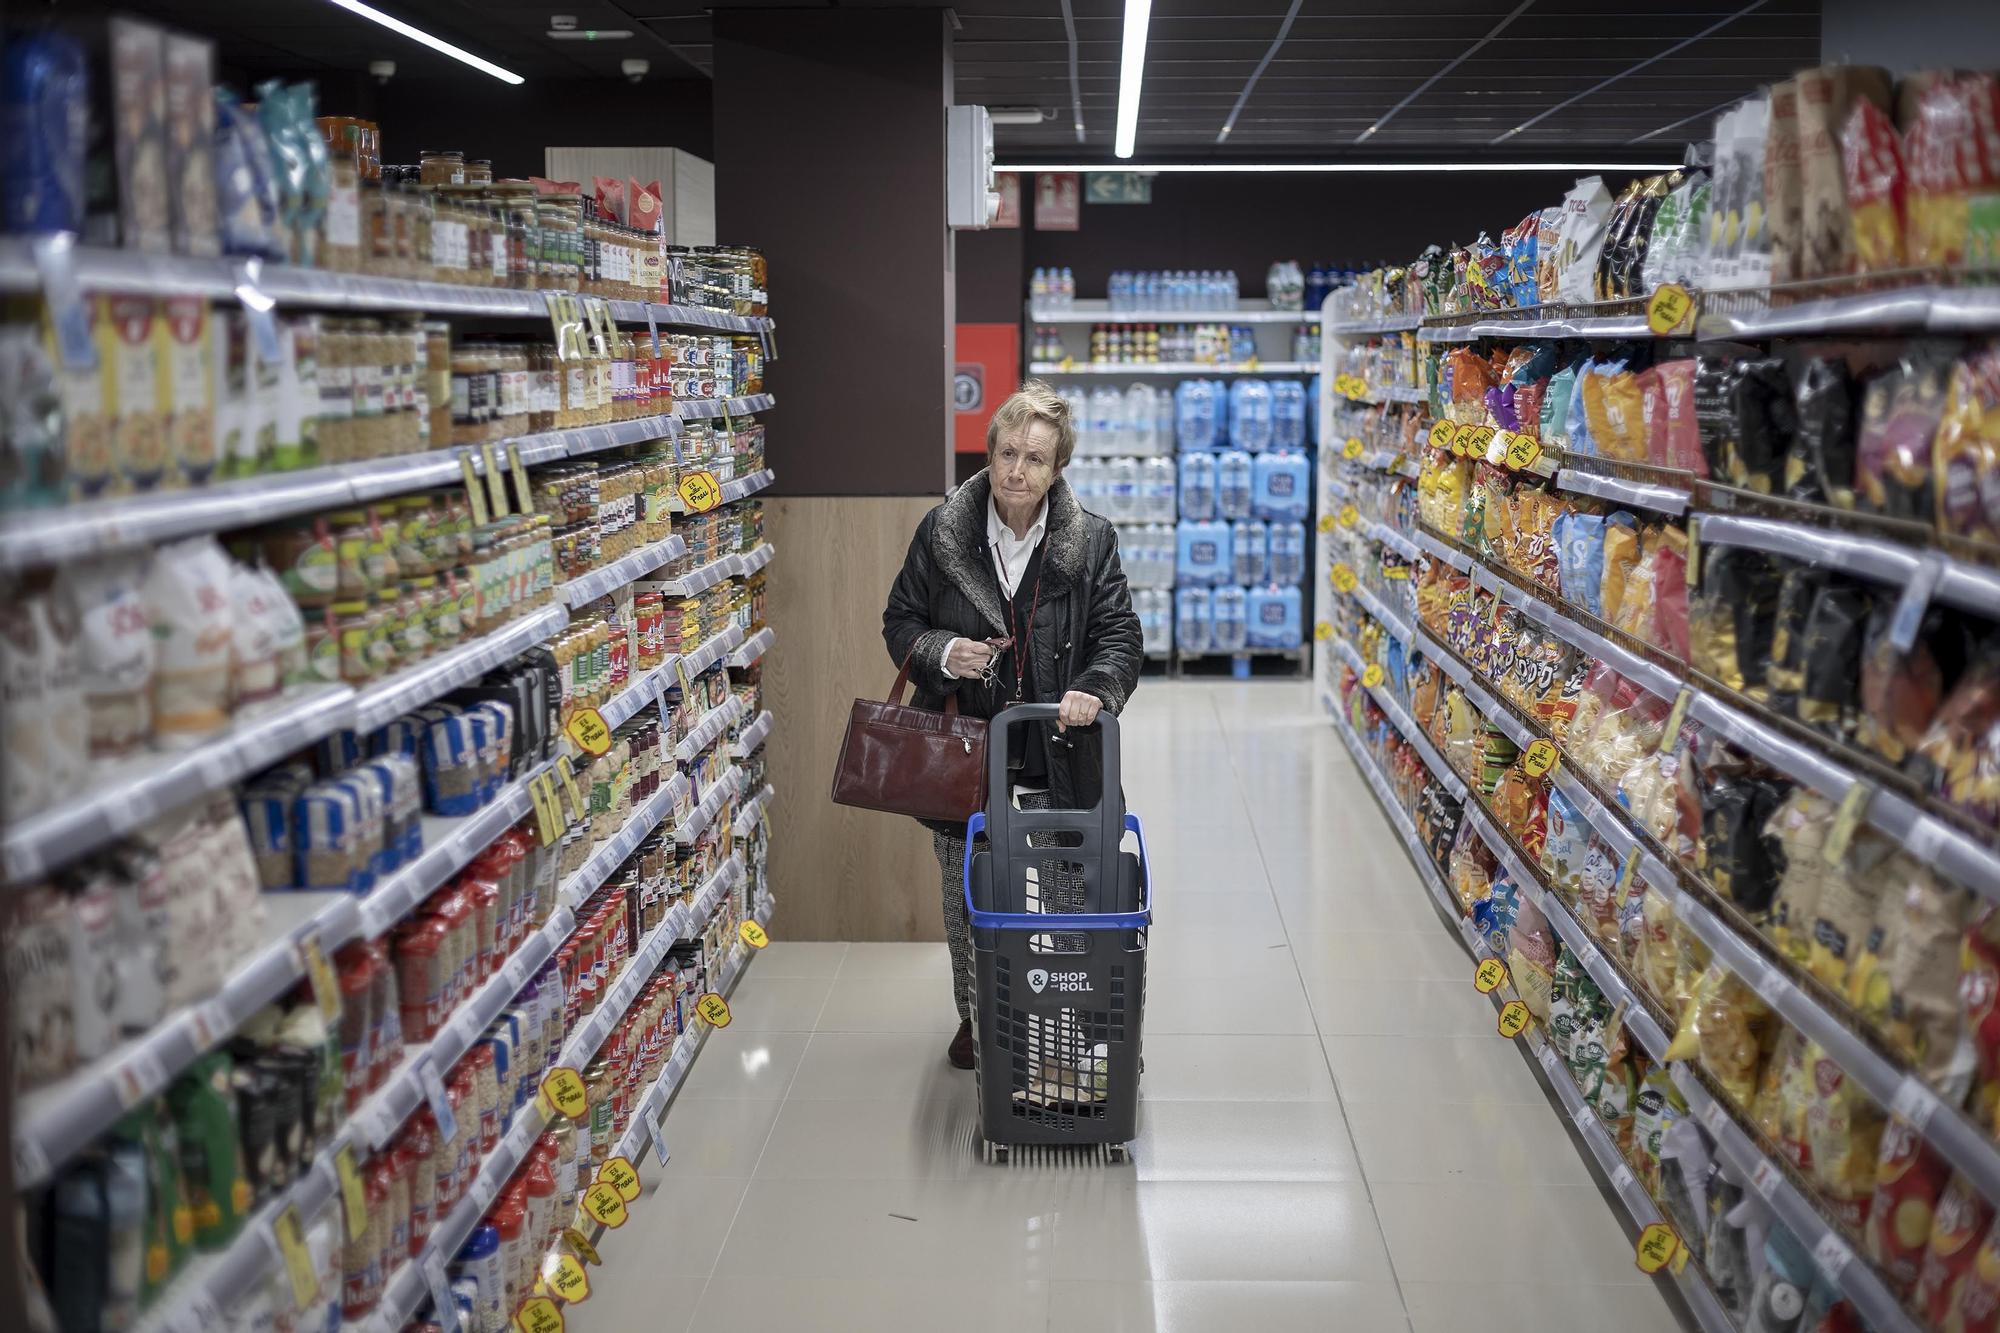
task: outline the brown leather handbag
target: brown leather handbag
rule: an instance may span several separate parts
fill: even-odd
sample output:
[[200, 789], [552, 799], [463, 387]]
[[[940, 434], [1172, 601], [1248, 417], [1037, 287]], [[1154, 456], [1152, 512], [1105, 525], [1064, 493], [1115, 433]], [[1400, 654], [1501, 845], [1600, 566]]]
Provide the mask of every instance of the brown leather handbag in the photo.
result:
[[886, 702], [858, 698], [853, 702], [832, 787], [832, 800], [839, 804], [906, 815], [926, 820], [963, 824], [975, 812], [986, 808], [987, 721], [960, 715], [956, 694], [947, 694], [942, 713], [902, 703], [910, 669], [906, 657]]

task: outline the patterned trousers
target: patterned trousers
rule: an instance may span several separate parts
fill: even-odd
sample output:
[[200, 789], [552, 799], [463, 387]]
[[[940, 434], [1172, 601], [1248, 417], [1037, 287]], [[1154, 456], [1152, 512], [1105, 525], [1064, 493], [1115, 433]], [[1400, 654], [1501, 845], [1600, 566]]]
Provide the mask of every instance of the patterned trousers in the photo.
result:
[[[962, 834], [934, 833], [934, 848], [940, 864], [942, 906], [946, 937], [952, 964], [954, 996], [960, 1021], [971, 1022], [974, 1014], [974, 964], [964, 892], [964, 863], [965, 841]], [[1061, 860], [1045, 860], [1036, 868], [1033, 887], [1039, 890], [1040, 902], [1030, 898], [1029, 909], [1051, 912], [1080, 912], [1085, 908], [1083, 879], [1065, 867]], [[1050, 798], [1047, 792], [1022, 793], [1016, 800], [1017, 809], [1049, 809]], [[1034, 835], [1031, 846], [1053, 846], [1053, 835]], [[1057, 935], [1057, 947], [1077, 947], [1067, 942], [1078, 937]]]

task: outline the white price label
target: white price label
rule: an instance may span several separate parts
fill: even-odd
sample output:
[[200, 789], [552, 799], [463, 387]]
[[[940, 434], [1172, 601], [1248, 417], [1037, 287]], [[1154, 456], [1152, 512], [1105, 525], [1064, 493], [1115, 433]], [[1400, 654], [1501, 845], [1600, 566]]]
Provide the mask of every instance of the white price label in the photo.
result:
[[1581, 1131], [1588, 1129], [1597, 1123], [1597, 1118], [1593, 1109], [1586, 1103], [1578, 1106], [1572, 1117], [1573, 1124]]
[[1759, 1195], [1767, 1201], [1773, 1198], [1782, 1180], [1782, 1173], [1769, 1159], [1760, 1159], [1752, 1174], [1751, 1185]]
[[1723, 1134], [1730, 1119], [1722, 1104], [1716, 1100], [1710, 1100], [1703, 1106], [1700, 1116], [1702, 1123], [1715, 1135], [1719, 1137]]
[[518, 954], [510, 957], [502, 969], [510, 991], [518, 991], [525, 983], [528, 978], [528, 967], [526, 959]]
[[114, 1071], [113, 1082], [122, 1107], [128, 1110], [166, 1086], [168, 1078], [164, 1065], [155, 1051], [142, 1047], [124, 1060]]
[[444, 1083], [434, 1062], [427, 1055], [419, 1062], [418, 1071], [420, 1084], [441, 1136], [448, 1141], [456, 1137], [456, 1118]]
[[38, 1141], [17, 1136], [13, 1145], [13, 1158], [16, 1186], [23, 1188], [37, 1184], [46, 1179], [52, 1168], [46, 1153]]
[[475, 1176], [469, 1194], [478, 1209], [483, 1211], [492, 1201], [498, 1191], [494, 1179], [483, 1172]]
[[166, 1316], [162, 1326], [163, 1333], [206, 1333], [222, 1325], [222, 1316], [218, 1305], [205, 1289], [197, 1288], [188, 1294], [174, 1311]]
[[437, 1322], [445, 1333], [460, 1333], [459, 1313], [451, 1292], [450, 1282], [443, 1257], [434, 1249], [426, 1249], [420, 1267], [430, 1292]]
[[195, 1007], [190, 1011], [189, 1022], [190, 1030], [198, 1047], [203, 1050], [212, 1047], [228, 1036], [234, 1031], [229, 1012], [219, 1001], [212, 1001]]
[[669, 1163], [670, 1157], [662, 1126], [658, 1121], [649, 1117], [648, 1125], [651, 1142], [658, 1161], [663, 1167]]
[[1921, 1133], [1939, 1108], [1940, 1100], [1916, 1075], [1906, 1075], [1898, 1087], [1891, 1104], [1891, 1111]]
[[1636, 1184], [1636, 1178], [1629, 1166], [1622, 1163], [1611, 1174], [1611, 1182], [1616, 1190], [1623, 1192]]
[[1813, 1258], [1820, 1271], [1837, 1284], [1845, 1269], [1853, 1259], [1853, 1251], [1839, 1235], [1829, 1229], [1813, 1248]]

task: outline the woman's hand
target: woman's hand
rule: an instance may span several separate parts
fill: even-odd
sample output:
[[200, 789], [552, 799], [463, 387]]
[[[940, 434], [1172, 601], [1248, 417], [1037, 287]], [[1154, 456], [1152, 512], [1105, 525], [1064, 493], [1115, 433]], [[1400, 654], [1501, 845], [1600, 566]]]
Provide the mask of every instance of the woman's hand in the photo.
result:
[[1059, 704], [1058, 723], [1059, 730], [1067, 730], [1070, 726], [1087, 727], [1095, 722], [1103, 704], [1096, 696], [1080, 691], [1072, 690], [1065, 693]]
[[982, 641], [960, 637], [953, 641], [946, 656], [946, 663], [952, 676], [962, 680], [979, 678], [995, 658], [996, 649]]

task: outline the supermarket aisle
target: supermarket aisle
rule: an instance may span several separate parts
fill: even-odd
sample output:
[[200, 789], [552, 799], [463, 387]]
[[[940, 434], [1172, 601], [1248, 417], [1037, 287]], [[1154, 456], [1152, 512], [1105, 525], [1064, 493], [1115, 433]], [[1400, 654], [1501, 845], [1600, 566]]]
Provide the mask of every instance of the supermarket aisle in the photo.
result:
[[1151, 938], [1141, 1133], [1131, 1166], [1064, 1170], [990, 1167], [976, 1160], [973, 1082], [941, 1058], [954, 1024], [942, 945], [775, 944], [754, 964], [736, 996], [734, 1024], [711, 1039], [666, 1125], [672, 1165], [646, 1173], [657, 1200], [607, 1242], [592, 1304], [573, 1312], [572, 1330], [1021, 1329], [1451, 1329], [1475, 1323], [1488, 1333], [1674, 1329], [1676, 1317], [1633, 1265], [1629, 1243], [1523, 1058], [1494, 1034], [1492, 1007], [1471, 989], [1469, 960], [1442, 924], [1330, 727], [1312, 715], [1304, 686], [1147, 683], [1126, 723], [1128, 800], [1146, 819], [1156, 865], [1157, 923]]

